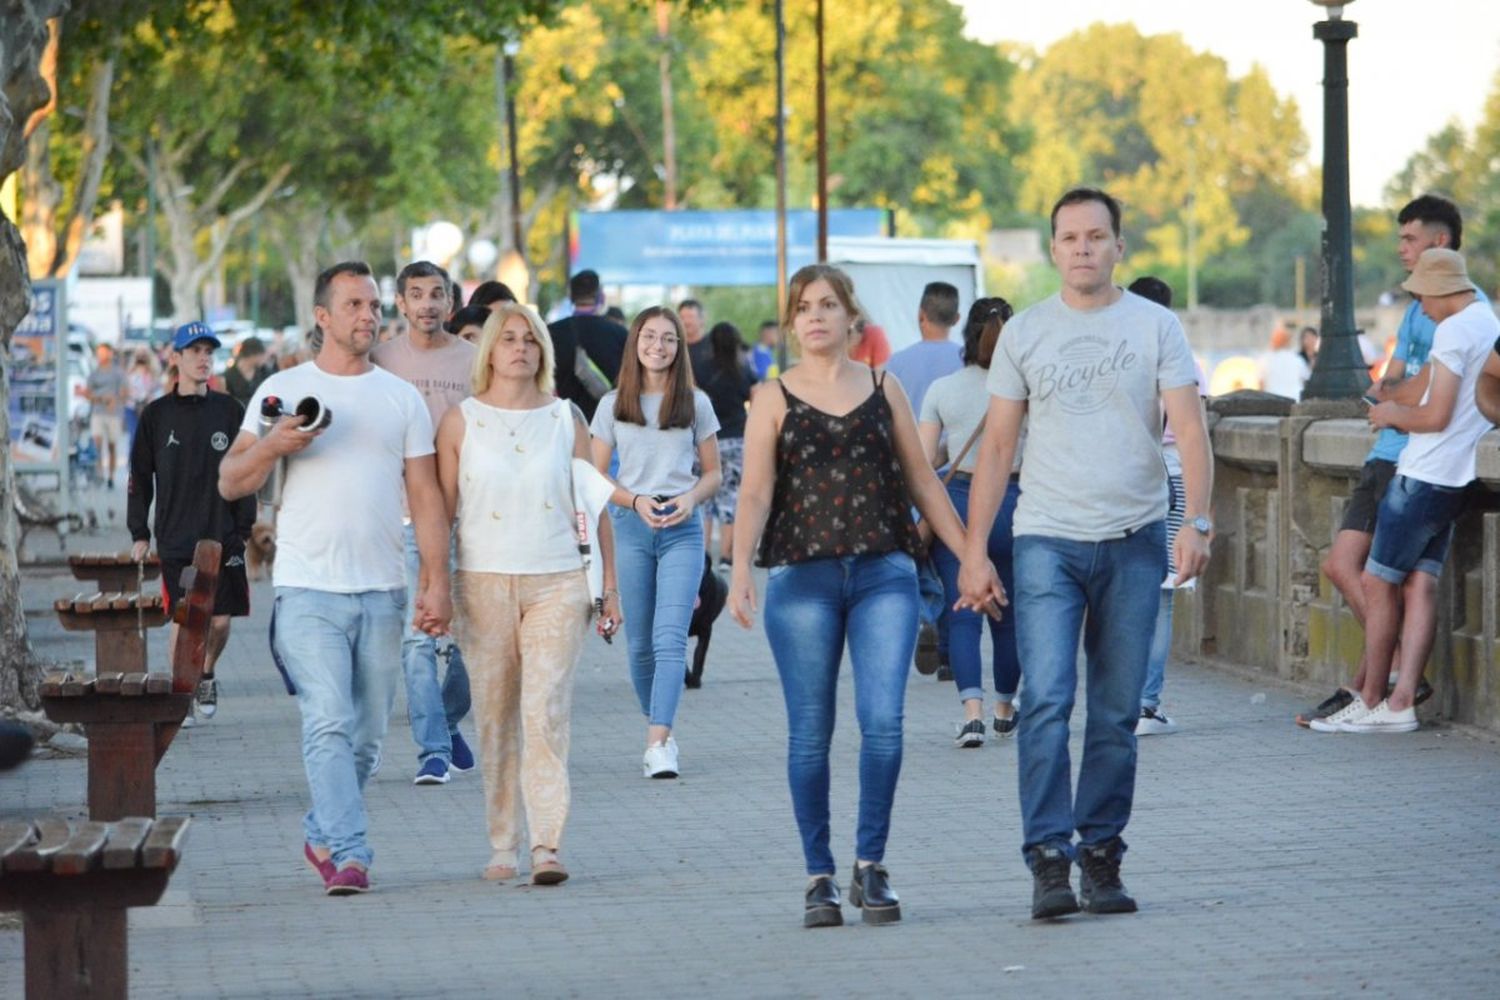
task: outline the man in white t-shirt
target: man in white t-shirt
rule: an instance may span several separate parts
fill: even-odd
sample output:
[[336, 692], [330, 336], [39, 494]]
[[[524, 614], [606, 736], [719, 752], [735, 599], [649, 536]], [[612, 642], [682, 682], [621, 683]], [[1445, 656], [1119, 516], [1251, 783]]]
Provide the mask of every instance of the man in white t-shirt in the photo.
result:
[[[412, 384], [422, 395], [435, 429], [448, 409], [470, 396], [476, 350], [474, 345], [447, 331], [443, 325], [451, 310], [450, 280], [446, 271], [426, 260], [407, 264], [396, 277], [397, 305], [408, 324], [408, 332], [377, 346], [370, 355], [373, 363]], [[439, 641], [416, 626], [409, 626], [402, 642], [402, 661], [410, 729], [420, 752], [414, 785], [440, 785], [450, 781], [450, 772], [466, 772], [474, 767], [474, 757], [458, 727], [471, 708], [469, 677], [460, 648], [449, 641], [442, 652], [447, 666], [441, 682], [438, 675]], [[415, 601], [418, 593], [419, 555], [414, 527], [408, 519], [403, 532], [409, 601]]]
[[[1420, 298], [1422, 311], [1437, 324], [1429, 358], [1430, 378], [1421, 402], [1414, 407], [1387, 400], [1370, 409], [1370, 422], [1377, 428], [1391, 427], [1409, 434], [1393, 479], [1378, 507], [1373, 540], [1361, 581], [1366, 606], [1363, 690], [1349, 705], [1324, 719], [1311, 719], [1310, 727], [1322, 732], [1409, 732], [1419, 728], [1414, 705], [1417, 686], [1435, 637], [1437, 585], [1468, 484], [1476, 478], [1476, 442], [1492, 425], [1476, 405], [1476, 386], [1500, 330], [1493, 308], [1479, 300], [1459, 251], [1434, 247], [1423, 251], [1403, 288]], [[1388, 695], [1386, 687], [1399, 635], [1400, 644], [1398, 680]]]
[[[324, 342], [314, 361], [272, 375], [256, 391], [236, 441], [220, 466], [219, 490], [227, 500], [247, 496], [260, 488], [279, 461], [285, 461], [274, 580], [273, 652], [298, 700], [302, 721], [302, 753], [313, 805], [305, 820], [304, 856], [320, 875], [329, 896], [366, 892], [371, 858], [362, 790], [376, 763], [399, 681], [401, 636], [409, 615], [402, 544], [403, 485], [420, 549], [420, 593], [414, 610], [416, 623], [433, 635], [444, 632], [450, 618], [447, 518], [435, 471], [433, 429], [422, 396], [410, 384], [370, 363], [381, 311], [379, 290], [366, 263], [348, 261], [325, 270], [316, 281], [314, 314]], [[275, 396], [288, 411], [312, 395], [333, 418], [315, 431], [304, 430], [302, 416], [283, 417], [261, 438], [257, 422], [265, 401]]]
[[[1062, 277], [1062, 291], [1013, 316], [998, 341], [987, 383], [991, 397], [971, 491], [958, 606], [979, 611], [1004, 600], [988, 569], [987, 538], [1004, 491], [1023, 417], [1028, 433], [1013, 528], [1014, 615], [1025, 684], [1017, 736], [1023, 855], [1033, 874], [1032, 919], [1052, 919], [1082, 909], [1095, 913], [1136, 912], [1118, 874], [1135, 789], [1138, 717], [1166, 560], [1167, 481], [1161, 451], [1162, 406], [1177, 436], [1186, 497], [1185, 524], [1174, 545], [1178, 584], [1198, 576], [1209, 560], [1211, 459], [1191, 350], [1173, 312], [1114, 285], [1112, 276], [1124, 249], [1119, 202], [1100, 189], [1079, 188], [1063, 194], [1052, 210], [1052, 258]], [[1087, 661], [1087, 724], [1075, 797], [1067, 742], [1077, 686], [1080, 632]], [[1069, 874], [1074, 856], [1081, 870], [1079, 895], [1074, 897]]]

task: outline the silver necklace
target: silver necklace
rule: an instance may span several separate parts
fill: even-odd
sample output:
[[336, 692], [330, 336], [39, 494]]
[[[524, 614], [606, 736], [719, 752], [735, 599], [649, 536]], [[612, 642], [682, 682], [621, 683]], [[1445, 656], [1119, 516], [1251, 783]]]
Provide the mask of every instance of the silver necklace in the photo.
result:
[[[507, 430], [509, 437], [515, 438], [518, 432], [526, 423], [529, 418], [538, 410], [530, 409], [524, 411], [519, 421], [513, 425], [503, 416], [501, 408], [492, 406], [490, 408], [503, 428]], [[513, 448], [518, 453], [525, 453], [526, 449], [522, 441], [514, 441]], [[485, 426], [485, 420], [481, 419], [476, 422], [480, 428]]]

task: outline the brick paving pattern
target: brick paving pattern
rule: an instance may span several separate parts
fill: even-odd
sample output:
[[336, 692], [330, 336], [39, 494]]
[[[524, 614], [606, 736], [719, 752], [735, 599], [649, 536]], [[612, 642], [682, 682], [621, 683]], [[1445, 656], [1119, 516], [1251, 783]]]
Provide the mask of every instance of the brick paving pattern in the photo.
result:
[[[962, 752], [951, 745], [958, 708], [954, 687], [912, 674], [907, 703], [905, 759], [887, 862], [904, 908], [900, 925], [869, 929], [847, 905], [844, 929], [801, 930], [802, 862], [784, 777], [785, 712], [764, 636], [720, 620], [703, 690], [686, 692], [678, 724], [684, 777], [663, 783], [641, 778], [642, 731], [620, 644], [590, 641], [578, 675], [572, 763], [574, 806], [562, 853], [574, 877], [560, 889], [488, 884], [478, 877], [488, 855], [478, 771], [433, 788], [412, 786], [417, 755], [398, 702], [380, 772], [368, 788], [376, 890], [364, 897], [328, 899], [302, 861], [299, 818], [306, 805], [296, 708], [271, 665], [265, 641], [271, 588], [256, 584], [254, 617], [238, 622], [222, 662], [219, 717], [181, 735], [159, 767], [159, 813], [193, 815], [185, 859], [162, 906], [131, 912], [132, 993], [138, 997], [732, 997], [937, 996], [1002, 993], [1034, 997], [1293, 996], [1491, 997], [1500, 992], [1500, 848], [1492, 825], [1500, 815], [1500, 739], [1438, 722], [1409, 737], [1321, 736], [1290, 725], [1309, 694], [1190, 663], [1172, 666], [1165, 705], [1184, 725], [1180, 734], [1144, 740], [1124, 874], [1142, 912], [1037, 924], [1029, 920], [1030, 880], [1020, 858], [1013, 742]], [[0, 817], [83, 811], [84, 760], [52, 756], [0, 778]], [[834, 753], [834, 845], [843, 884], [853, 860], [857, 735], [846, 669]], [[29, 572], [26, 596], [35, 648], [52, 660], [87, 659], [89, 636], [60, 632], [47, 609], [52, 598], [78, 589], [69, 578]], [[21, 995], [22, 935], [0, 930], [0, 997]], [[164, 663], [165, 631], [153, 643], [153, 664]]]

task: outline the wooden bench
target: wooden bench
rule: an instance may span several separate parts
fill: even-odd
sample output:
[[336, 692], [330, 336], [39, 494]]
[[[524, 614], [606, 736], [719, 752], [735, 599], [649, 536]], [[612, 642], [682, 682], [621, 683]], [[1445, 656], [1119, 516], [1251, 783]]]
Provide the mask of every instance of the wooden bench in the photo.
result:
[[0, 911], [22, 911], [24, 930], [25, 997], [30, 1000], [103, 1000], [128, 996], [127, 908], [156, 905], [180, 859], [189, 819], [181, 816], [155, 820], [135, 816], [111, 823], [54, 819], [0, 821]]
[[147, 670], [147, 630], [162, 626], [168, 621], [163, 596], [159, 593], [148, 594], [119, 591], [93, 593], [81, 593], [71, 598], [60, 598], [54, 602], [54, 609], [63, 628], [69, 631], [93, 631], [95, 641], [95, 672], [142, 672]]
[[161, 570], [160, 558], [154, 553], [150, 553], [139, 563], [131, 558], [129, 553], [82, 553], [69, 556], [68, 561], [71, 572], [76, 579], [95, 583], [100, 592], [144, 592], [143, 581], [157, 579]]
[[[199, 542], [193, 565], [183, 571], [184, 596], [173, 614], [180, 627], [173, 653], [173, 673], [148, 673], [143, 666], [127, 672], [103, 665], [92, 675], [52, 672], [44, 677], [40, 690], [43, 710], [53, 722], [84, 724], [88, 737], [88, 810], [92, 821], [114, 821], [129, 816], [155, 817], [156, 805], [155, 769], [177, 734], [190, 706], [203, 670], [222, 550], [218, 542]], [[66, 627], [70, 617], [79, 619], [104, 615], [138, 615], [144, 595], [102, 595], [82, 609], [76, 601], [58, 612]]]

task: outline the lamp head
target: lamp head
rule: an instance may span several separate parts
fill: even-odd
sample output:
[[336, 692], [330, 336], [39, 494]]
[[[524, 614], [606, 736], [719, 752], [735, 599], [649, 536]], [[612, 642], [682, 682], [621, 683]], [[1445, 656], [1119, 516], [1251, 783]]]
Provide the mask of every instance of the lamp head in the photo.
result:
[[1341, 20], [1343, 11], [1343, 7], [1350, 3], [1354, 2], [1354, 0], [1310, 0], [1310, 2], [1318, 6], [1326, 8], [1328, 12], [1328, 16], [1330, 20]]

